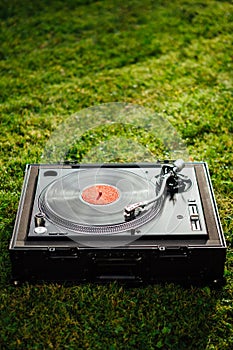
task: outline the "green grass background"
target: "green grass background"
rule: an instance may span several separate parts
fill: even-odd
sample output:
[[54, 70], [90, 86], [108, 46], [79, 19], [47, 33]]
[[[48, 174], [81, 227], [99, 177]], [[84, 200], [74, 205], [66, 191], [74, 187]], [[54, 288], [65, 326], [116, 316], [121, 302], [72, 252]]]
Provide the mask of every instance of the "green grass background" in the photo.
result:
[[[0, 90], [1, 148], [0, 171], [0, 286], [1, 290], [0, 349], [220, 349], [233, 349], [232, 268], [232, 139], [233, 123], [232, 112], [233, 6], [232, 1], [196, 0], [166, 0], [92, 1], [0, 0]], [[14, 224], [26, 163], [39, 162], [44, 145], [55, 129], [71, 115], [84, 108], [108, 102], [127, 102], [151, 108], [156, 113], [161, 113], [176, 129], [186, 143], [190, 155], [196, 160], [204, 160], [208, 162], [220, 215], [228, 246], [225, 274], [228, 283], [220, 290], [213, 290], [209, 287], [185, 289], [173, 284], [148, 286], [143, 288], [127, 289], [114, 283], [106, 286], [97, 285], [69, 286], [55, 284], [43, 285], [24, 285], [15, 289], [10, 283], [10, 265], [8, 247]], [[91, 142], [95, 143], [103, 140], [103, 127], [94, 132], [94, 139], [88, 135], [81, 140], [79, 159]]]

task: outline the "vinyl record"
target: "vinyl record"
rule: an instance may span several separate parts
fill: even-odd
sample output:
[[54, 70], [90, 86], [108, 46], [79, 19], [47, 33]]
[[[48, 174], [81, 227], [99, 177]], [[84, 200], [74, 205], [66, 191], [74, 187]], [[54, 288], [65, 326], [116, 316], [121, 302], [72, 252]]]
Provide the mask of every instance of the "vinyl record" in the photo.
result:
[[82, 169], [71, 173], [53, 182], [46, 188], [42, 192], [39, 198], [39, 209], [46, 215], [47, 219], [57, 225], [72, 231], [83, 233], [99, 233], [104, 234], [121, 232], [139, 227], [149, 221], [157, 215], [161, 205], [160, 201], [131, 221], [125, 223], [124, 216], [124, 208], [129, 204], [147, 200], [153, 198], [156, 194], [156, 186], [146, 178], [126, 170], [102, 168]]

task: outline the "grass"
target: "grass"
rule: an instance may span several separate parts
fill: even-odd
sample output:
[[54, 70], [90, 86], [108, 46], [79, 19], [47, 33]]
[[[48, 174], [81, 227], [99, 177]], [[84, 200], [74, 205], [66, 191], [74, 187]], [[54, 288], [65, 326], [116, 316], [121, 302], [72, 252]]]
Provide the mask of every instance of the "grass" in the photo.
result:
[[[1, 110], [0, 207], [0, 248], [1, 322], [0, 349], [9, 349], [222, 349], [233, 348], [232, 309], [233, 280], [232, 225], [232, 136], [233, 128], [232, 105], [232, 56], [233, 6], [231, 1], [187, 1], [183, 0], [165, 1], [136, 0], [90, 1], [78, 0], [58, 1], [0, 0], [0, 67], [1, 71], [0, 88]], [[34, 285], [26, 284], [16, 289], [10, 285], [10, 266], [8, 246], [12, 232], [26, 163], [40, 162], [43, 148], [58, 127], [68, 121], [70, 116], [84, 108], [110, 102], [122, 102], [135, 104], [152, 109], [155, 113], [163, 116], [177, 131], [185, 143], [189, 153], [195, 160], [206, 160], [209, 166], [220, 215], [228, 246], [225, 274], [228, 282], [221, 290], [213, 290], [208, 287], [185, 289], [174, 284], [148, 286], [144, 288], [127, 289], [114, 283], [106, 286], [87, 285], [70, 287], [56, 284], [44, 285]], [[71, 150], [69, 156], [81, 161], [101, 142], [112, 147], [119, 138], [130, 139], [144, 147], [148, 144], [150, 152], [156, 156], [156, 149], [153, 145], [152, 133], [130, 126], [115, 125], [115, 130], [109, 125], [100, 125], [93, 130], [88, 129]], [[114, 157], [119, 161], [119, 151]]]

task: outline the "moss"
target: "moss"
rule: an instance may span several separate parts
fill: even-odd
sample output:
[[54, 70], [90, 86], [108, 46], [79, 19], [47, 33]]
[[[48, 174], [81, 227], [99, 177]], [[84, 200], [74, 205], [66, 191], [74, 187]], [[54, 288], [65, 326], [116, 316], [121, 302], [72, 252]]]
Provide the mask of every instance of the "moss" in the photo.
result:
[[[232, 25], [233, 7], [231, 1], [198, 1], [190, 2], [183, 0], [166, 1], [136, 0], [125, 2], [120, 0], [108, 1], [57, 1], [1, 0], [0, 5], [1, 20], [0, 31], [0, 59], [1, 79], [0, 83], [1, 115], [0, 229], [1, 343], [2, 349], [156, 349], [230, 349], [233, 345], [232, 323], [232, 124]], [[148, 107], [168, 121], [182, 138], [190, 155], [196, 160], [205, 160], [209, 165], [221, 219], [228, 244], [226, 270], [227, 284], [221, 291], [214, 291], [207, 287], [187, 290], [175, 285], [157, 285], [129, 290], [116, 284], [101, 286], [88, 285], [72, 287], [55, 284], [45, 285], [33, 285], [27, 284], [15, 290], [10, 284], [10, 265], [8, 246], [12, 232], [26, 163], [40, 162], [43, 149], [57, 129], [73, 115], [84, 108], [110, 102], [124, 102]], [[168, 151], [161, 141], [154, 139], [153, 129], [133, 124], [129, 120], [123, 124], [102, 124], [92, 129], [88, 128], [75, 142], [67, 155], [68, 159], [82, 161], [104, 156], [119, 162], [131, 161], [148, 155], [148, 159]], [[129, 147], [133, 144], [137, 146], [135, 152]], [[126, 154], [122, 151], [127, 148], [131, 151]]]

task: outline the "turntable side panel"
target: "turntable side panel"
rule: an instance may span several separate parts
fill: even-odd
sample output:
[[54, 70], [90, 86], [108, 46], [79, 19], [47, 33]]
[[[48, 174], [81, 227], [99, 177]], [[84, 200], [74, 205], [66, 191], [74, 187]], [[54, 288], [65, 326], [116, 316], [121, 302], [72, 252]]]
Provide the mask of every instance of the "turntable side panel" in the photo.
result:
[[217, 242], [220, 242], [220, 239], [219, 234], [221, 229], [219, 225], [218, 225], [216, 213], [214, 211], [213, 202], [214, 204], [214, 199], [210, 189], [209, 183], [205, 169], [203, 164], [195, 164], [196, 177], [197, 177], [200, 194], [204, 212], [205, 220], [209, 237], [209, 241], [208, 242], [209, 244], [213, 244]]
[[25, 182], [23, 190], [24, 196], [20, 204], [19, 210], [17, 214], [17, 219], [16, 224], [18, 224], [16, 228], [17, 239], [16, 243], [16, 245], [18, 241], [23, 241], [26, 239], [28, 228], [28, 226], [30, 222], [30, 218], [33, 205], [35, 191], [37, 182], [37, 178], [39, 170], [39, 167], [35, 165], [31, 165], [29, 169], [29, 173], [28, 180]]

